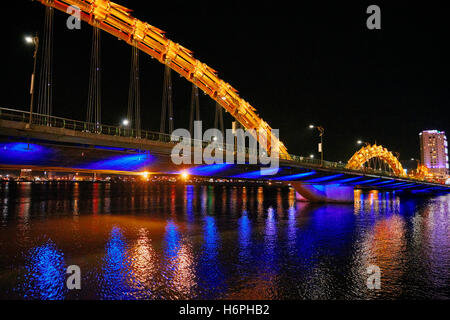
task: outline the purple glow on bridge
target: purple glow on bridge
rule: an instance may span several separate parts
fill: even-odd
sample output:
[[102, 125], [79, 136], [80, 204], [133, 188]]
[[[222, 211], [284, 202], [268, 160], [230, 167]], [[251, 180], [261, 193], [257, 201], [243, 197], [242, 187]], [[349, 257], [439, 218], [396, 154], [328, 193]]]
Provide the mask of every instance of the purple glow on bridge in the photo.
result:
[[236, 175], [232, 176], [232, 178], [254, 179], [262, 178], [264, 177], [267, 178], [268, 176], [272, 176], [278, 173], [279, 172], [279, 168], [262, 168], [259, 170], [250, 172]]
[[[213, 176], [233, 167], [235, 165], [227, 163], [222, 163], [224, 164], [218, 164], [204, 165], [190, 168], [187, 170], [190, 175], [205, 176]], [[179, 170], [176, 174], [180, 174]]]
[[272, 180], [283, 181], [290, 181], [298, 179], [316, 174], [316, 171], [313, 171], [309, 172], [296, 174], [280, 177], [275, 178]]
[[81, 169], [100, 170], [105, 170], [128, 171], [143, 171], [151, 165], [154, 160], [153, 156], [147, 153], [142, 153], [138, 154], [131, 154], [119, 155], [85, 165], [81, 165]]

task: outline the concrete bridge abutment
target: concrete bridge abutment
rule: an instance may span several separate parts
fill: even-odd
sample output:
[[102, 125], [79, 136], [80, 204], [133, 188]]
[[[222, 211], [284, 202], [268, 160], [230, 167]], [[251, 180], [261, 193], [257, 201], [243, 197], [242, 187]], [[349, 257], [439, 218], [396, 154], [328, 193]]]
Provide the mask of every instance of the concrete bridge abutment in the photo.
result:
[[354, 188], [350, 186], [344, 186], [337, 184], [328, 184], [324, 185], [314, 184], [309, 184], [297, 181], [289, 182], [296, 192], [296, 199], [299, 201], [304, 201], [318, 203], [354, 203]]

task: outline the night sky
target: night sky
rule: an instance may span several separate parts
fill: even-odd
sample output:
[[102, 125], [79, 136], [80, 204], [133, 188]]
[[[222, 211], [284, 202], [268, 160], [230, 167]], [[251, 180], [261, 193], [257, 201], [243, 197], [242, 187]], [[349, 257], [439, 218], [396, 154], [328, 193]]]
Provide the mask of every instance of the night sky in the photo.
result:
[[[397, 1], [393, 4], [362, 1], [352, 4], [347, 1], [331, 4], [324, 2], [272, 1], [134, 1], [116, 0], [120, 4], [133, 9], [135, 16], [165, 31], [167, 37], [192, 50], [195, 57], [218, 71], [220, 77], [238, 89], [241, 96], [257, 108], [259, 114], [274, 128], [280, 128], [280, 134], [290, 153], [302, 155], [317, 154], [318, 133], [307, 129], [310, 123], [325, 126], [325, 159], [347, 161], [357, 149], [356, 140], [376, 142], [400, 153], [402, 160], [419, 157], [418, 133], [425, 129], [439, 129], [450, 133], [450, 62], [448, 13], [437, 3], [422, 2], [419, 6], [406, 1]], [[27, 110], [29, 103], [29, 83], [32, 66], [32, 48], [26, 45], [23, 37], [43, 28], [44, 5], [27, 0], [15, 0], [3, 5], [2, 20], [2, 64], [1, 107]], [[82, 30], [69, 31], [65, 25], [67, 15], [58, 11], [55, 15], [54, 81], [54, 116], [85, 120], [89, 73], [92, 27], [83, 23]], [[127, 108], [131, 47], [106, 33], [102, 33], [103, 123], [116, 125], [126, 116]], [[141, 92], [142, 128], [152, 130], [159, 130], [164, 66], [141, 53]], [[175, 127], [188, 127], [191, 84], [174, 75], [174, 99]], [[382, 30], [366, 29], [366, 7], [371, 4], [379, 4], [382, 14]], [[207, 127], [212, 126], [214, 115], [214, 101], [201, 95], [201, 115]], [[231, 127], [231, 118], [226, 115], [226, 126]]]

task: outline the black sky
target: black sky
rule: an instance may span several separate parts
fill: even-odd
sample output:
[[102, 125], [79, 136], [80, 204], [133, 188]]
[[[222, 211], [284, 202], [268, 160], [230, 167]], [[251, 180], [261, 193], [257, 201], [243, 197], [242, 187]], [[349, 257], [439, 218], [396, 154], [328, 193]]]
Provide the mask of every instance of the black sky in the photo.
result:
[[[291, 153], [305, 155], [316, 152], [317, 135], [306, 128], [311, 122], [325, 126], [325, 158], [331, 160], [346, 160], [357, 150], [356, 139], [376, 142], [400, 153], [402, 160], [419, 156], [418, 133], [424, 129], [450, 130], [449, 120], [450, 82], [449, 22], [443, 6], [437, 2], [424, 2], [420, 5], [405, 1], [390, 3], [360, 1], [352, 3], [345, 1], [336, 2], [252, 1], [179, 1], [165, 2], [116, 0], [121, 4], [133, 9], [135, 16], [165, 31], [169, 38], [194, 51], [194, 56], [217, 70], [222, 78], [238, 89], [242, 97], [256, 107], [260, 115], [274, 128], [280, 128], [281, 137]], [[28, 0], [16, 0], [4, 5], [2, 21], [2, 65], [1, 106], [26, 110], [29, 103], [29, 82], [32, 65], [32, 49], [24, 43], [23, 36], [41, 29], [44, 16], [44, 6]], [[81, 120], [85, 119], [90, 57], [91, 27], [83, 23], [82, 30], [70, 31], [65, 27], [66, 15], [57, 11], [55, 23], [54, 74], [54, 115]], [[116, 124], [126, 115], [131, 48], [123, 42], [103, 33], [102, 45], [103, 117], [105, 123]], [[141, 59], [142, 127], [158, 131], [162, 96], [163, 66], [142, 53]], [[190, 83], [174, 76], [175, 127], [187, 127], [190, 98]], [[366, 25], [368, 4], [379, 4], [382, 14], [382, 30], [367, 30]], [[205, 96], [201, 96], [202, 119], [211, 126], [214, 116], [214, 103]]]

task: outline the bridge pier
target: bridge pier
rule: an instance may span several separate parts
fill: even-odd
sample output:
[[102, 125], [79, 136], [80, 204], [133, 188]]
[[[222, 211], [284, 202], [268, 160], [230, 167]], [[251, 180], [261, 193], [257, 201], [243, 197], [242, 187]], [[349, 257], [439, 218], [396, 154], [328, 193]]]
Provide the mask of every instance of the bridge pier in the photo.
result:
[[354, 189], [353, 187], [338, 185], [340, 184], [329, 184], [325, 185], [311, 184], [295, 181], [290, 182], [291, 186], [295, 189], [296, 193], [296, 199], [300, 201], [305, 201], [319, 203], [354, 203]]

